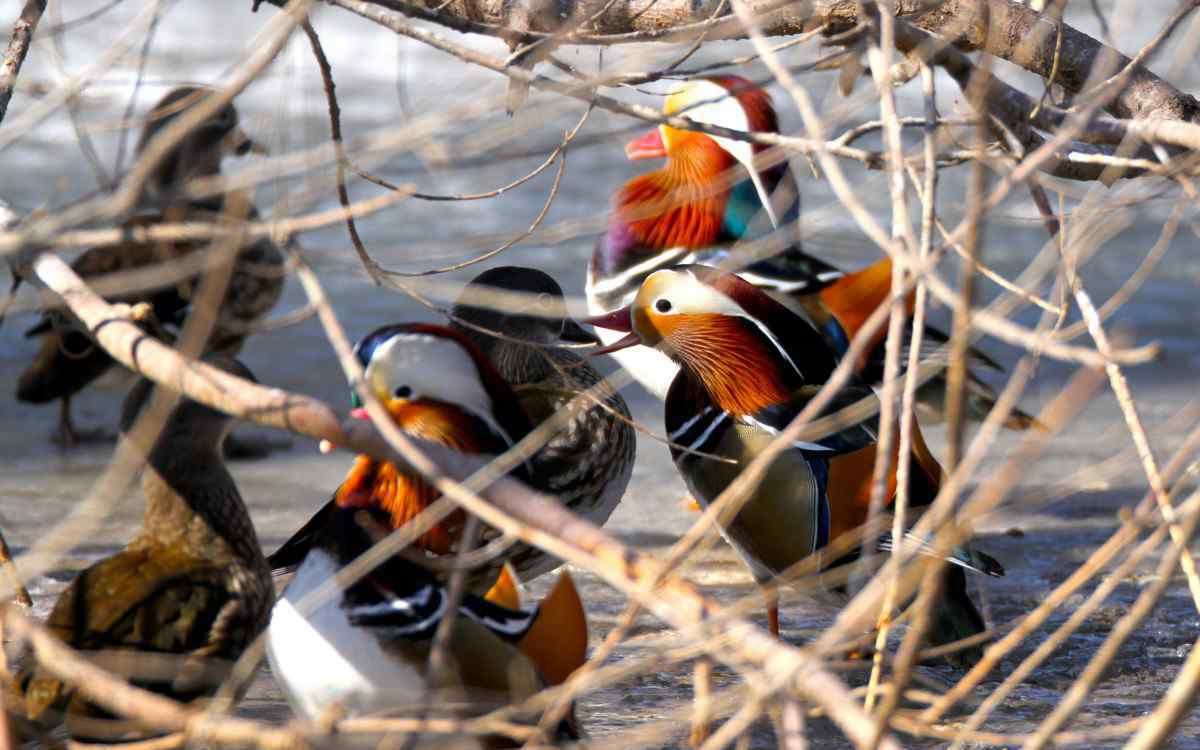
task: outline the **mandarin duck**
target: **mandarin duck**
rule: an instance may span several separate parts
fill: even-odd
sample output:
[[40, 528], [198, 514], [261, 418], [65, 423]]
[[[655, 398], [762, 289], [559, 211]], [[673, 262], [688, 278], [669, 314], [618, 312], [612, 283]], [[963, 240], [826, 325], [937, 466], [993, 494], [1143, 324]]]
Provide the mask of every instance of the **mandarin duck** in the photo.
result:
[[[477, 346], [459, 332], [444, 326], [412, 323], [384, 326], [369, 334], [357, 344], [354, 351], [364, 367], [366, 386], [382, 401], [398, 427], [412, 437], [437, 443], [464, 453], [500, 455], [527, 435], [531, 428], [515, 394]], [[399, 529], [440, 497], [436, 489], [416, 474], [405, 471], [391, 463], [360, 454], [330, 501], [268, 559], [276, 575], [294, 571], [305, 558], [338, 508], [376, 507], [388, 514], [388, 529]], [[468, 574], [467, 589], [481, 595], [495, 583], [505, 562], [511, 559], [519, 576], [529, 577], [529, 571], [543, 572], [560, 564], [557, 559], [519, 541]], [[467, 516], [460, 509], [420, 536], [414, 544], [429, 557], [449, 556], [458, 549]], [[529, 482], [531, 466], [525, 461], [512, 471], [513, 476]], [[352, 395], [353, 416], [369, 420], [356, 395]], [[496, 531], [486, 526], [478, 543], [492, 540]]]
[[[703, 506], [713, 502], [757, 454], [764, 450], [813, 397], [837, 365], [837, 354], [813, 326], [750, 282], [710, 267], [693, 265], [655, 272], [646, 279], [629, 307], [591, 321], [630, 334], [607, 348], [611, 350], [639, 344], [662, 351], [681, 367], [667, 394], [665, 419], [673, 460], [690, 490]], [[868, 521], [872, 472], [877, 450], [875, 425], [868, 421], [849, 426], [814, 442], [796, 442], [779, 456], [736, 515], [720, 529], [761, 585]], [[984, 621], [966, 593], [965, 569], [1001, 576], [1003, 568], [986, 554], [962, 546], [951, 554], [944, 590], [933, 620], [931, 638], [936, 645], [956, 641], [984, 631]], [[914, 509], [930, 504], [939, 490], [942, 473], [915, 426], [909, 501]], [[875, 395], [857, 378], [839, 392], [826, 413]], [[773, 597], [767, 596], [770, 630], [778, 634], [778, 614]], [[887, 488], [893, 500], [896, 487], [895, 455]], [[857, 553], [838, 558], [833, 566], [855, 559]], [[890, 548], [890, 535], [877, 546], [882, 550]], [[923, 552], [931, 548], [911, 538]], [[965, 658], [979, 658], [977, 648]]]
[[[125, 230], [149, 228], [161, 223], [190, 222], [215, 223], [228, 211], [234, 219], [255, 219], [258, 215], [246, 194], [236, 191], [208, 198], [188, 198], [184, 192], [190, 180], [219, 175], [222, 156], [260, 150], [239, 127], [237, 109], [228, 104], [195, 128], [165, 155], [147, 181], [140, 210], [124, 223]], [[19, 377], [15, 396], [21, 401], [38, 404], [60, 401], [60, 416], [55, 441], [67, 446], [89, 439], [106, 438], [103, 430], [81, 431], [73, 424], [70, 407], [72, 397], [109, 370], [115, 363], [66, 310], [50, 310], [25, 335], [42, 341], [32, 363]], [[284, 278], [282, 250], [270, 238], [247, 240], [238, 252], [205, 350], [236, 354], [257, 323], [272, 309], [281, 296]], [[147, 269], [179, 260], [215, 244], [198, 240], [144, 242], [127, 241], [86, 250], [71, 264], [84, 280]], [[201, 277], [194, 272], [125, 292], [105, 295], [110, 302], [149, 303], [158, 324], [152, 332], [165, 338], [188, 317]], [[213, 88], [183, 85], [168, 92], [148, 115], [136, 148], [139, 156], [158, 133], [198, 102], [213, 93]]]
[[[557, 497], [570, 509], [598, 525], [603, 525], [621, 500], [632, 474], [637, 440], [630, 413], [623, 397], [603, 383], [604, 378], [589, 362], [562, 344], [600, 344], [599, 340], [567, 315], [562, 289], [552, 277], [536, 269], [507, 266], [485, 271], [468, 284], [451, 312], [454, 327], [474, 342], [516, 393], [521, 408], [535, 426], [563, 411], [576, 396], [596, 386], [600, 388], [591, 402], [584, 404], [530, 460], [530, 479], [536, 488]], [[526, 296], [523, 301], [489, 305], [487, 294], [494, 291]], [[545, 571], [519, 566], [522, 577], [531, 578]]]
[[[627, 145], [628, 159], [666, 158], [663, 169], [630, 179], [618, 192], [607, 232], [597, 240], [588, 270], [586, 291], [590, 313], [603, 314], [629, 305], [644, 280], [656, 270], [692, 263], [721, 266], [733, 260], [736, 242], [761, 238], [772, 232], [788, 232], [785, 251], [764, 259], [748, 259], [738, 273], [814, 324], [840, 355], [872, 312], [889, 298], [892, 274], [890, 257], [849, 275], [801, 250], [799, 238], [800, 193], [786, 158], [769, 164], [766, 146], [663, 125]], [[761, 87], [735, 75], [694, 79], [677, 84], [665, 101], [664, 114], [685, 116], [696, 122], [740, 131], [778, 133], [778, 121], [770, 96]], [[645, 349], [617, 352], [617, 360], [651, 393], [664, 399], [678, 368], [660, 352]], [[996, 393], [972, 373], [966, 391], [968, 417], [981, 420], [995, 403]], [[918, 393], [923, 416], [942, 418], [945, 385], [943, 372], [929, 380]], [[869, 352], [857, 369], [869, 383], [882, 378], [885, 326], [876, 333]], [[1016, 409], [1004, 424], [1011, 429], [1025, 429], [1037, 421]], [[925, 339], [931, 352], [948, 339], [943, 333], [927, 327]], [[972, 349], [972, 362], [999, 370], [1000, 366], [987, 355]], [[608, 342], [616, 338], [603, 330], [600, 337]], [[910, 314], [915, 299], [911, 293], [907, 300]]]
[[[389, 558], [345, 589], [318, 592], [340, 569], [363, 553], [391, 529], [393, 515], [376, 500], [368, 504], [336, 505], [273, 611], [265, 642], [272, 672], [297, 714], [314, 721], [332, 711], [353, 716], [379, 714], [436, 717], [477, 715], [527, 698], [547, 685], [559, 684], [586, 660], [587, 626], [582, 604], [570, 576], [565, 571], [538, 607], [531, 609], [510, 608], [468, 592], [461, 600], [448, 633], [448, 666], [435, 676], [429, 665], [434, 634], [449, 611], [449, 594], [436, 575], [402, 553]], [[578, 739], [573, 714], [557, 727], [556, 739]]]
[[[100, 665], [127, 677], [132, 684], [181, 701], [201, 701], [214, 693], [231, 673], [234, 662], [267, 625], [274, 595], [270, 573], [246, 506], [224, 463], [221, 447], [234, 421], [230, 416], [183, 397], [173, 409], [152, 445], [132, 427], [150, 402], [154, 383], [142, 379], [130, 392], [123, 407], [121, 427], [134, 449], [146, 457], [141, 487], [146, 501], [142, 530], [119, 552], [86, 568], [60, 596], [46, 623], [49, 630], [74, 648], [91, 652]], [[43, 726], [64, 720], [68, 731], [75, 739], [114, 740], [145, 736], [137, 722], [118, 719], [85, 699], [49, 672], [32, 665], [16, 677], [28, 718]], [[209, 354], [204, 361], [234, 375], [254, 381], [252, 373], [240, 363], [222, 354]]]

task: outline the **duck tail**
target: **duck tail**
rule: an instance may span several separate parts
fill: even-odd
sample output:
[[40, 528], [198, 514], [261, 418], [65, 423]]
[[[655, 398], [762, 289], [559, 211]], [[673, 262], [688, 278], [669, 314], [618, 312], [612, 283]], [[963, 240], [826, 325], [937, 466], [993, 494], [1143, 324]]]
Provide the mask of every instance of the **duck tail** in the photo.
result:
[[522, 605], [522, 600], [516, 573], [511, 564], [506, 562], [502, 568], [499, 576], [493, 585], [484, 596], [487, 601], [510, 610], [519, 610]]
[[16, 397], [19, 401], [38, 404], [50, 402], [76, 393], [106, 372], [114, 363], [110, 356], [82, 332], [49, 330], [41, 338], [41, 346], [30, 365], [18, 378]]
[[555, 685], [562, 683], [575, 670], [587, 661], [588, 625], [583, 605], [570, 573], [563, 571], [554, 587], [541, 602], [533, 622], [518, 644], [519, 649], [534, 662], [548, 684]]
[[[998, 396], [994, 389], [969, 372], [964, 395], [966, 418], [975, 422], [981, 422], [985, 419], [997, 402]], [[945, 373], [932, 378], [918, 389], [917, 398], [922, 410], [923, 418], [930, 422], [939, 423], [945, 420], [944, 406], [947, 388]], [[1031, 429], [1048, 430], [1047, 426], [1035, 417], [1019, 409], [1014, 409], [1002, 424], [1007, 430], [1022, 431]]]
[[[953, 643], [982, 633], [986, 628], [983, 618], [967, 594], [965, 572], [961, 567], [949, 566], [946, 571], [942, 594], [930, 625], [929, 638], [931, 645], [938, 646]], [[948, 655], [947, 659], [958, 666], [967, 667], [975, 664], [982, 657], [983, 649], [982, 645], [977, 644]]]
[[1019, 409], [1014, 409], [1003, 424], [1004, 428], [1014, 431], [1023, 431], [1031, 429], [1036, 429], [1042, 431], [1048, 431], [1049, 427], [1035, 417]]

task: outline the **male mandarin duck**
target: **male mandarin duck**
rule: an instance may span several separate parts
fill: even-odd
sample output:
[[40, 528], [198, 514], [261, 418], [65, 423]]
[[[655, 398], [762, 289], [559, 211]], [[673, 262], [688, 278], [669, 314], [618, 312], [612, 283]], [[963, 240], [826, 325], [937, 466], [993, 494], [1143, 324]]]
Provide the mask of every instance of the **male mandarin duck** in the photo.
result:
[[[237, 110], [230, 104], [200, 124], [167, 153], [149, 179], [141, 200], [144, 207], [124, 223], [127, 229], [152, 227], [157, 224], [187, 221], [208, 223], [219, 222], [227, 206], [236, 219], [254, 219], [258, 217], [247, 195], [237, 192], [205, 198], [188, 198], [183, 191], [192, 179], [219, 175], [221, 158], [231, 154], [242, 155], [258, 148], [239, 127]], [[72, 422], [70, 408], [71, 398], [110, 369], [114, 363], [66, 311], [51, 310], [25, 336], [41, 338], [41, 347], [17, 383], [17, 400], [38, 404], [59, 400], [61, 405], [56, 441], [66, 445], [105, 435], [103, 431], [80, 432]], [[206, 350], [236, 355], [255, 326], [279, 300], [284, 282], [283, 251], [266, 237], [250, 240], [238, 251]], [[146, 243], [127, 241], [86, 250], [71, 265], [84, 280], [138, 270], [177, 260], [210, 246], [206, 241], [165, 241]], [[186, 319], [201, 278], [195, 274], [151, 287], [106, 296], [111, 302], [150, 303], [158, 324], [178, 327]], [[214, 90], [204, 87], [183, 85], [168, 92], [148, 115], [136, 148], [139, 155], [161, 130]]]
[[[187, 399], [178, 401], [152, 445], [143, 445], [132, 427], [151, 399], [154, 384], [144, 379], [132, 389], [123, 407], [122, 430], [147, 460], [141, 483], [146, 505], [142, 529], [123, 550], [83, 570], [59, 598], [46, 624], [51, 631], [75, 649], [106, 652], [95, 656], [101, 665], [127, 677], [133, 684], [184, 702], [211, 696], [230, 673], [233, 663], [266, 626], [274, 597], [270, 573], [246, 507], [224, 463], [221, 446], [233, 423], [232, 417]], [[17, 677], [28, 719], [43, 725], [64, 722], [75, 739], [108, 740], [135, 738], [143, 732], [135, 722], [117, 719], [75, 693], [75, 689], [40, 668], [31, 667]], [[232, 358], [213, 354], [203, 360], [233, 375], [254, 380], [249, 370]]]
[[[608, 350], [639, 344], [660, 350], [681, 367], [667, 395], [665, 420], [674, 460], [691, 492], [703, 504], [711, 503], [797, 415], [836, 368], [837, 355], [813, 326], [750, 282], [709, 267], [693, 265], [655, 272], [646, 279], [629, 307], [592, 320], [595, 324], [630, 333]], [[721, 531], [760, 582], [765, 583], [868, 520], [871, 477], [877, 449], [874, 425], [865, 421], [813, 442], [798, 442], [779, 456], [741, 510]], [[999, 576], [1003, 572], [999, 564], [983, 553], [961, 547], [951, 555], [944, 592], [933, 622], [931, 637], [936, 644], [952, 642], [984, 631], [984, 621], [966, 593], [964, 568]], [[941, 471], [916, 428], [909, 503], [915, 508], [931, 503], [940, 487]], [[857, 380], [838, 393], [827, 414], [874, 393]], [[771, 597], [767, 597], [771, 630], [778, 634], [778, 614]], [[895, 460], [888, 489], [895, 492]], [[709, 456], [727, 457], [735, 462], [717, 461]], [[889, 548], [890, 535], [878, 548]]]
[[[484, 271], [466, 287], [452, 311], [453, 326], [474, 342], [517, 394], [521, 409], [535, 425], [561, 412], [578, 395], [604, 382], [602, 375], [583, 358], [562, 344], [600, 344], [599, 340], [567, 315], [562, 290], [552, 277], [536, 269], [507, 266]], [[623, 398], [605, 384], [591, 402], [584, 405], [530, 460], [530, 478], [535, 487], [559, 498], [568, 508], [599, 525], [605, 523], [621, 499], [632, 475], [636, 442], [630, 412]], [[490, 291], [526, 296], [524, 303], [489, 305], [487, 295]], [[524, 570], [527, 579], [543, 571]]]
[[[441, 717], [479, 714], [526, 699], [547, 685], [559, 684], [586, 661], [587, 623], [581, 602], [570, 576], [565, 571], [538, 607], [529, 610], [509, 608], [474, 594], [465, 594], [454, 616], [448, 644], [449, 666], [435, 679], [428, 670], [433, 637], [449, 609], [449, 593], [433, 573], [404, 555], [393, 556], [344, 590], [318, 592], [339, 570], [369, 548], [390, 529], [391, 515], [379, 505], [337, 506], [273, 610], [266, 640], [267, 655], [274, 677], [297, 714], [314, 721], [334, 709], [352, 716], [377, 714]], [[578, 738], [573, 716], [556, 728], [560, 739]]]
[[[365, 370], [365, 383], [384, 404], [398, 427], [413, 437], [437, 443], [465, 453], [499, 455], [520, 441], [531, 428], [514, 392], [479, 349], [461, 333], [444, 326], [414, 323], [389, 325], [375, 330], [358, 343], [354, 349]], [[406, 472], [391, 463], [360, 454], [330, 501], [268, 559], [275, 572], [295, 571], [309, 553], [339, 508], [379, 508], [388, 514], [388, 529], [398, 529], [439, 498], [436, 489], [417, 475]], [[511, 561], [520, 577], [530, 577], [559, 565], [559, 560], [519, 541], [468, 575], [468, 589], [482, 595], [496, 580], [505, 561]], [[447, 556], [457, 550], [466, 516], [458, 510], [418, 538], [415, 545], [430, 556]], [[528, 461], [515, 469], [513, 475], [529, 482], [530, 469]], [[489, 527], [484, 530], [479, 543], [489, 540], [496, 533]], [[367, 419], [365, 410], [356, 408], [352, 415]], [[356, 395], [352, 397], [354, 406], [361, 407]]]
[[[587, 279], [587, 300], [592, 314], [608, 313], [629, 304], [646, 278], [656, 270], [687, 264], [723, 265], [731, 260], [736, 242], [764, 237], [771, 232], [788, 232], [787, 249], [778, 255], [745, 263], [739, 274], [815, 325], [840, 355], [872, 312], [889, 297], [891, 282], [891, 262], [888, 258], [849, 275], [802, 251], [799, 242], [800, 193], [786, 158], [769, 164], [765, 146], [662, 125], [625, 147], [628, 159], [666, 158], [663, 169], [630, 179], [617, 194], [609, 227], [594, 248]], [[757, 85], [735, 75], [694, 79], [677, 84], [665, 101], [664, 114], [685, 116], [697, 122], [741, 131], [778, 133], [777, 117], [770, 96]], [[664, 398], [678, 368], [666, 356], [651, 350], [630, 350], [615, 354], [631, 375], [656, 396]], [[981, 420], [995, 402], [995, 392], [973, 374], [968, 380], [968, 416]], [[940, 419], [944, 400], [944, 377], [936, 376], [919, 391], [923, 414]], [[884, 327], [872, 341], [872, 350], [859, 368], [869, 383], [882, 377]], [[1036, 420], [1016, 410], [1005, 424], [1012, 429], [1026, 429]], [[996, 362], [972, 349], [972, 361], [1000, 370]], [[926, 328], [930, 348], [946, 339], [945, 334]], [[608, 333], [600, 333], [607, 342], [615, 339]]]

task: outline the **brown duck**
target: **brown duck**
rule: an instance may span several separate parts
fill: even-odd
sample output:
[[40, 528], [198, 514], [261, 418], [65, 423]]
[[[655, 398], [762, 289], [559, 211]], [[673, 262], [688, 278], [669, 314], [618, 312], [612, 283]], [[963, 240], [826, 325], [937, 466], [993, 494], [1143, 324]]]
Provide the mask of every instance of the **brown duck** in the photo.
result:
[[[561, 287], [552, 277], [536, 269], [504, 265], [481, 273], [466, 288], [452, 310], [453, 326], [477, 345], [516, 394], [521, 409], [535, 426], [565, 409], [575, 397], [602, 382], [604, 377], [580, 355], [563, 344], [600, 344], [600, 340], [567, 315]], [[568, 508], [600, 526], [604, 524], [618, 505], [631, 478], [635, 457], [636, 437], [628, 407], [620, 394], [605, 385], [596, 395], [596, 400], [580, 410], [530, 459], [530, 480], [540, 489], [559, 498]], [[510, 560], [523, 580], [536, 577], [558, 564], [557, 559], [531, 549], [528, 561], [519, 555]], [[486, 293], [493, 291], [525, 295], [526, 305], [520, 309], [501, 310], [487, 304]]]
[[[223, 461], [221, 446], [232, 425], [233, 418], [185, 398], [174, 407], [156, 441], [147, 447], [142, 489], [147, 501], [142, 529], [124, 549], [84, 570], [61, 595], [47, 621], [50, 630], [76, 649], [103, 652], [92, 655], [102, 666], [126, 676], [133, 684], [186, 702], [211, 696], [229, 674], [232, 664], [266, 626], [274, 597], [270, 573], [245, 504]], [[64, 720], [70, 734], [77, 739], [108, 740], [144, 736], [144, 729], [127, 720], [117, 719], [75, 694], [74, 689], [41, 669], [30, 668], [18, 677], [28, 719], [46, 727]], [[122, 429], [129, 438], [134, 423], [150, 401], [153, 383], [142, 379], [129, 394], [122, 413]], [[209, 355], [205, 361], [237, 376], [254, 379], [247, 368], [225, 355]]]
[[[126, 229], [143, 228], [166, 222], [216, 223], [228, 209], [239, 218], [254, 219], [257, 215], [247, 196], [236, 191], [224, 196], [200, 199], [184, 197], [182, 190], [192, 179], [219, 175], [222, 156], [247, 153], [258, 148], [239, 127], [237, 110], [230, 104], [200, 124], [169, 152], [149, 179], [142, 200], [143, 208], [125, 223]], [[71, 398], [110, 369], [114, 362], [66, 311], [50, 310], [25, 336], [41, 338], [41, 348], [18, 380], [16, 399], [37, 404], [61, 401], [61, 411], [55, 441], [65, 445], [104, 437], [104, 431], [79, 431], [72, 422], [70, 411]], [[278, 301], [283, 287], [283, 252], [270, 238], [258, 238], [239, 249], [206, 350], [236, 354], [251, 331]], [[165, 241], [146, 243], [129, 241], [87, 250], [71, 266], [82, 278], [93, 280], [110, 274], [146, 268], [180, 259], [210, 244], [203, 241]], [[108, 296], [109, 302], [149, 303], [159, 324], [156, 332], [165, 338], [187, 318], [201, 277], [195, 273], [152, 287]], [[140, 155], [154, 136], [181, 114], [214, 91], [206, 87], [181, 86], [166, 94], [148, 115], [136, 149]]]

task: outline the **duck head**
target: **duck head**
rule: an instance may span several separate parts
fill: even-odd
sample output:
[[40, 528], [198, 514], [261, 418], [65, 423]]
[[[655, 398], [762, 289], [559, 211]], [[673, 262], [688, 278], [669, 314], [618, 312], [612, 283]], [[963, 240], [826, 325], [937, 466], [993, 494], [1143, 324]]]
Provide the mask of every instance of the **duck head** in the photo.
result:
[[[515, 396], [479, 349], [460, 333], [446, 327], [426, 324], [397, 324], [375, 330], [356, 345], [355, 352], [364, 367], [365, 384], [382, 403], [398, 427], [410, 435], [469, 453], [501, 453], [529, 432], [529, 423], [518, 407]], [[416, 476], [404, 474], [392, 464], [360, 455], [334, 497], [341, 507], [361, 507], [383, 512], [394, 529], [407, 522], [437, 497], [435, 489]], [[418, 541], [438, 554], [449, 552], [463, 516], [456, 514]], [[353, 417], [369, 419], [356, 393], [352, 395]]]
[[[150, 190], [166, 194], [190, 179], [219, 174], [221, 158], [230, 155], [244, 155], [251, 152], [265, 153], [266, 149], [252, 140], [240, 127], [238, 112], [232, 104], [227, 104], [198, 125], [165, 156], [153, 174], [149, 184]], [[140, 155], [155, 136], [177, 118], [207, 97], [216, 93], [216, 88], [189, 85], [174, 88], [161, 98], [147, 115], [135, 152]]]
[[717, 405], [733, 415], [750, 414], [771, 405], [784, 402], [802, 385], [824, 383], [836, 365], [836, 357], [817, 330], [761, 290], [736, 275], [705, 266], [692, 265], [657, 271], [645, 279], [630, 307], [585, 322], [630, 334], [596, 353], [607, 353], [638, 344], [661, 350], [679, 364], [683, 374], [702, 386]]
[[[798, 192], [784, 177], [788, 172], [786, 161], [767, 166], [761, 156], [767, 147], [731, 138], [662, 125], [627, 145], [626, 154], [629, 159], [666, 158], [664, 169], [629, 182], [618, 196], [617, 208], [639, 243], [656, 248], [679, 246], [698, 247], [741, 238], [751, 231], [752, 221], [762, 212], [770, 222], [764, 229], [778, 228], [798, 215]], [[778, 133], [777, 117], [768, 93], [754, 83], [739, 77], [725, 76], [694, 79], [677, 84], [666, 99], [663, 114], [683, 116], [696, 122], [740, 131]]]
[[[468, 336], [487, 351], [491, 350], [490, 344], [498, 340], [487, 333], [494, 331], [516, 340], [542, 346], [570, 343], [600, 344], [599, 340], [568, 316], [562, 289], [553, 277], [537, 269], [515, 266], [500, 266], [481, 273], [468, 284], [452, 309], [452, 317], [476, 328], [467, 331]], [[488, 296], [494, 292], [510, 295], [505, 299]]]

